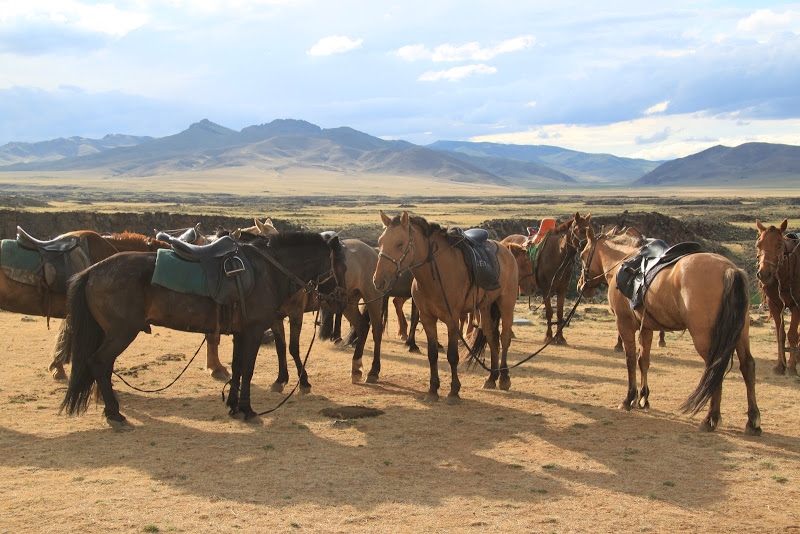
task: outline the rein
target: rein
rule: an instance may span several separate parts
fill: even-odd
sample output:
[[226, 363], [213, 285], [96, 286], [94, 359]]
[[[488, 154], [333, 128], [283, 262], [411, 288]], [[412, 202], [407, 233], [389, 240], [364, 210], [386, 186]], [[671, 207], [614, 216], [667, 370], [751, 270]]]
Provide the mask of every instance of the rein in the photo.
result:
[[181, 372], [167, 385], [157, 389], [147, 390], [140, 388], [131, 384], [124, 378], [122, 376], [112, 369], [112, 373], [126, 385], [134, 390], [145, 393], [156, 393], [165, 390], [175, 384], [177, 381], [185, 372], [194, 360], [205, 342], [205, 336], [200, 345]]

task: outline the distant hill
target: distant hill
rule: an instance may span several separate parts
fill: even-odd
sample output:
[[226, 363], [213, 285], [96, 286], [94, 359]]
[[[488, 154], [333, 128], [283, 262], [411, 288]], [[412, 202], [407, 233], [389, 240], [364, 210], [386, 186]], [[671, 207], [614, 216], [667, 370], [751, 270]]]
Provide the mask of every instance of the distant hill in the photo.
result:
[[560, 173], [562, 182], [564, 176], [569, 176], [575, 182], [588, 182], [621, 184], [631, 182], [658, 167], [662, 162], [613, 156], [609, 154], [594, 154], [575, 151], [547, 145], [519, 145], [482, 142], [478, 143], [455, 141], [438, 141], [426, 146], [432, 149], [471, 157], [468, 161], [480, 167], [480, 158], [498, 158], [530, 162]]
[[800, 178], [800, 147], [788, 145], [761, 143], [747, 143], [733, 148], [718, 145], [693, 155], [667, 162], [635, 181], [633, 185], [642, 186], [700, 186], [704, 187], [733, 186], [796, 186]]
[[92, 139], [80, 137], [61, 138], [52, 140], [32, 143], [14, 142], [0, 146], [0, 166], [5, 165], [38, 161], [53, 161], [65, 158], [85, 156], [114, 148], [136, 145], [153, 138], [146, 136], [135, 136], [116, 134], [110, 134], [100, 139]]

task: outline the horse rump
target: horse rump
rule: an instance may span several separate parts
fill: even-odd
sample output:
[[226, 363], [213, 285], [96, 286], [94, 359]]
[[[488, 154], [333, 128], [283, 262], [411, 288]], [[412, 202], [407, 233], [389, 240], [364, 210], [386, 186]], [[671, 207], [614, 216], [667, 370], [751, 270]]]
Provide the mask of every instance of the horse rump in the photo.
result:
[[725, 271], [723, 294], [719, 310], [711, 334], [711, 342], [704, 372], [696, 389], [681, 406], [683, 413], [697, 414], [721, 386], [725, 375], [730, 369], [732, 365], [732, 355], [740, 339], [749, 308], [749, 301], [746, 275], [738, 268], [730, 267]]

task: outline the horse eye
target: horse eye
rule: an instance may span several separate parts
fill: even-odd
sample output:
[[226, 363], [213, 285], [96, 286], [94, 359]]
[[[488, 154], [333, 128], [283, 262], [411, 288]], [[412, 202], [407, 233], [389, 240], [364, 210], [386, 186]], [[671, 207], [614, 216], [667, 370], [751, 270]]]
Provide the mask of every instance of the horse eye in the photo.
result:
[[398, 242], [396, 246], [397, 249], [400, 250], [404, 248], [404, 243], [402, 242]]

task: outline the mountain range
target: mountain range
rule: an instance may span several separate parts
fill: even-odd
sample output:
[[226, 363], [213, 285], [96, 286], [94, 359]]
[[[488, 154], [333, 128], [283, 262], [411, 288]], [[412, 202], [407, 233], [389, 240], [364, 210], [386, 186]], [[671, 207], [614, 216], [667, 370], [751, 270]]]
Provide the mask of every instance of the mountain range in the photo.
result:
[[735, 148], [716, 146], [688, 157], [665, 162], [619, 157], [607, 154], [590, 154], [547, 145], [515, 145], [445, 141], [422, 146], [399, 140], [386, 140], [346, 127], [324, 129], [303, 120], [281, 119], [235, 131], [205, 119], [174, 135], [159, 138], [113, 134], [97, 139], [73, 137], [33, 143], [9, 143], [0, 147], [0, 171], [62, 171], [91, 170], [107, 176], [139, 177], [243, 167], [279, 175], [288, 169], [370, 176], [418, 176], [441, 182], [482, 183], [518, 190], [546, 188], [570, 189], [588, 185], [603, 186], [712, 186], [763, 181], [773, 185], [791, 185], [800, 177], [800, 147], [752, 142]]

